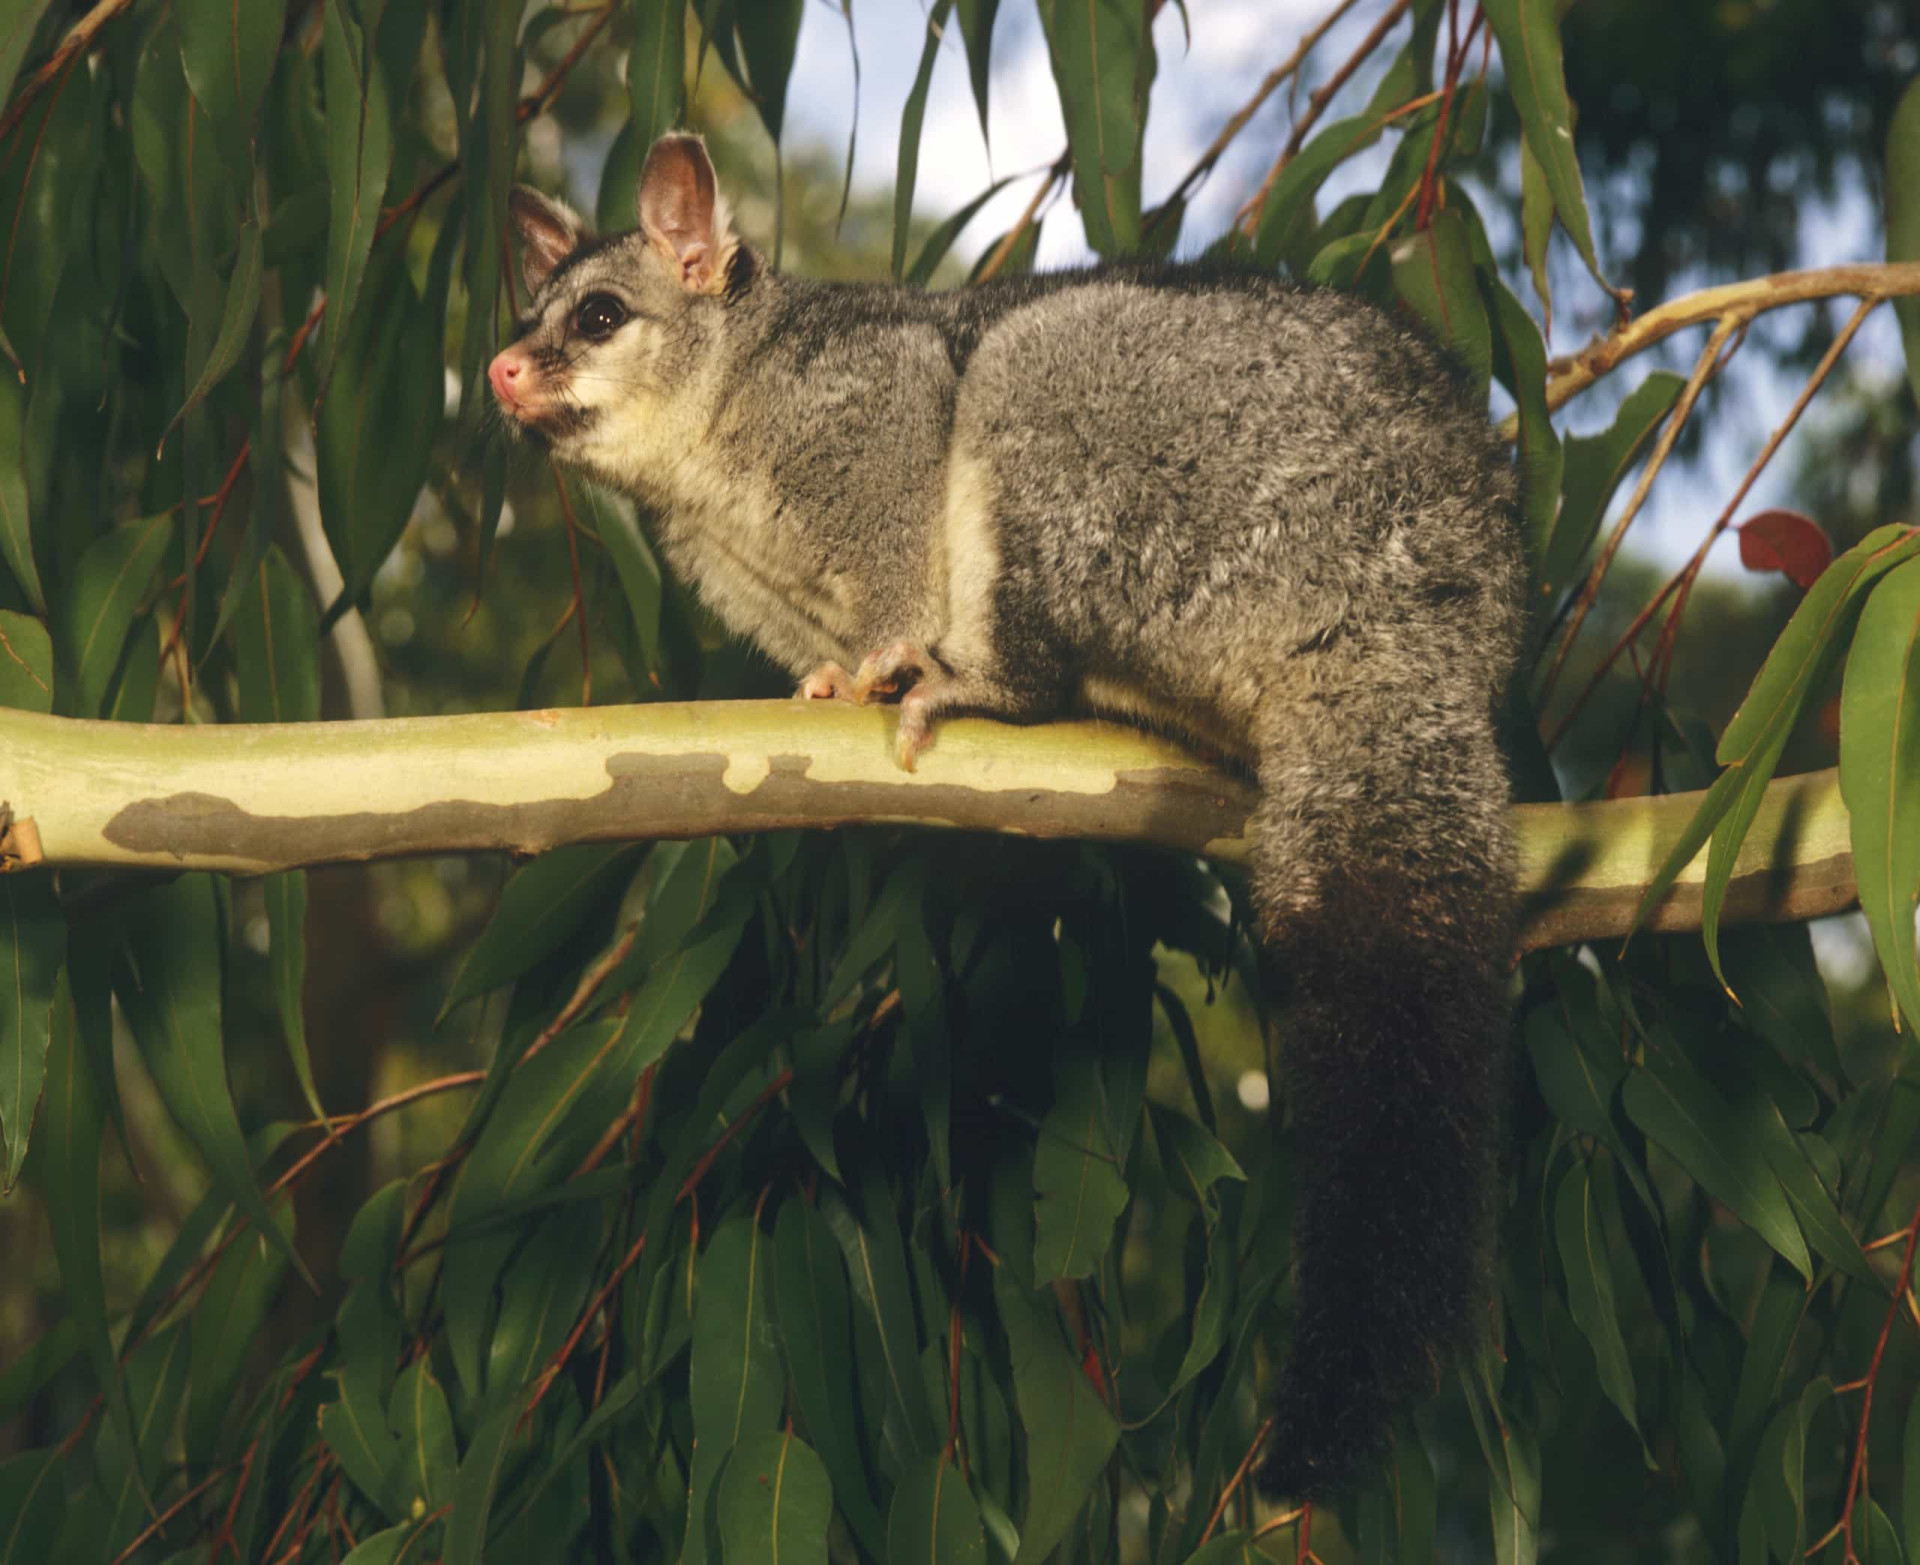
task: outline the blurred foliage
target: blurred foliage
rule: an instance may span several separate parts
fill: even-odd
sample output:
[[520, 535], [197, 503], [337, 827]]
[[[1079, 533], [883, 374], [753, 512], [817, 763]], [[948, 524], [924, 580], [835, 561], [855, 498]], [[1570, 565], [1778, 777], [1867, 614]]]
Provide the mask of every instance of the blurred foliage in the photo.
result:
[[[1305, 1558], [1302, 1524], [1238, 1483], [1290, 1315], [1286, 1090], [1231, 897], [1204, 867], [1155, 855], [877, 829], [317, 871], [263, 881], [0, 878], [0, 1039], [0, 1560], [730, 1560], [1126, 1562]], [[502, 202], [519, 176], [620, 223], [647, 136], [684, 116], [707, 133], [742, 227], [806, 273], [961, 284], [960, 213], [909, 219], [925, 74], [908, 84], [896, 191], [846, 190], [841, 150], [790, 144], [795, 30], [844, 22], [799, 0], [621, 0], [607, 8], [497, 0], [140, 0], [98, 7], [21, 0], [0, 30], [0, 207], [10, 218], [0, 329], [21, 376], [0, 375], [0, 706], [194, 724], [784, 692], [653, 564], [644, 517], [506, 446], [489, 426], [478, 376], [512, 312]], [[1915, 411], [1907, 388], [1833, 385], [1799, 498], [1848, 550], [1814, 588], [1686, 583], [1673, 648], [1601, 660], [1663, 581], [1631, 558], [1613, 567], [1539, 722], [1542, 671], [1514, 699], [1516, 789], [1531, 799], [1718, 785], [1700, 829], [1729, 853], [1744, 780], [1840, 760], [1861, 837], [1890, 868], [1820, 950], [1862, 958], [1831, 1004], [1806, 927], [1745, 929], [1530, 956], [1519, 967], [1498, 1351], [1448, 1377], [1370, 1482], [1311, 1519], [1318, 1560], [1895, 1561], [1920, 1554], [1920, 1360], [1909, 1315], [1920, 1083], [1871, 954], [1906, 988], [1920, 851], [1913, 659]], [[1518, 409], [1543, 665], [1679, 385], [1630, 361], [1619, 420], [1580, 438], [1543, 417], [1544, 343], [1520, 301], [1530, 278], [1602, 318], [1610, 280], [1655, 303], [1678, 277], [1788, 265], [1823, 201], [1877, 188], [1889, 135], [1916, 135], [1914, 26], [1892, 3], [1414, 2], [1232, 235], [1182, 232], [1183, 205], [1141, 209], [1147, 92], [1192, 8], [1038, 3], [1020, 18], [1047, 50], [1071, 142], [1065, 179], [1096, 249], [1219, 250], [1411, 311]], [[963, 52], [984, 121], [997, 5], [940, 0], [925, 53]], [[1513, 254], [1489, 245], [1471, 191], [1491, 187], [1518, 206]], [[1330, 175], [1378, 146], [1378, 186], [1323, 200]], [[1028, 264], [1032, 230], [983, 251]]]

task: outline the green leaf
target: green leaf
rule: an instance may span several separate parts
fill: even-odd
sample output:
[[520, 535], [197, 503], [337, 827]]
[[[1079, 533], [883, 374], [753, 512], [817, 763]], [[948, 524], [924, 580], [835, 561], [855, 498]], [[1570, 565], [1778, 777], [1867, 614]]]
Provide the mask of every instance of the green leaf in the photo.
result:
[[66, 954], [67, 927], [49, 874], [0, 875], [0, 1132], [6, 1151], [0, 1190], [10, 1190], [24, 1162], [35, 1112], [39, 1102], [54, 1025], [57, 984]]
[[1920, 1031], [1920, 966], [1915, 947], [1915, 906], [1920, 894], [1920, 558], [1898, 567], [1874, 588], [1862, 612], [1847, 663], [1841, 703], [1840, 774], [1843, 797], [1849, 812], [1854, 863], [1861, 901], [1891, 993], [1912, 1028]]
[[0, 707], [47, 713], [51, 711], [55, 679], [51, 638], [45, 626], [37, 618], [0, 609]]
[[1521, 144], [1521, 219], [1524, 257], [1542, 305], [1549, 336], [1552, 318], [1552, 301], [1547, 262], [1547, 256], [1554, 216], [1553, 199], [1547, 185], [1546, 172], [1524, 135]]
[[320, 658], [316, 608], [303, 579], [289, 565], [277, 547], [270, 547], [256, 569], [253, 581], [242, 596], [234, 620], [235, 675], [238, 691], [237, 714], [242, 723], [310, 722], [320, 717]]
[[603, 1225], [599, 1202], [561, 1206], [540, 1220], [524, 1250], [513, 1260], [502, 1279], [500, 1309], [488, 1347], [486, 1382], [489, 1400], [518, 1395], [560, 1348], [585, 1305], [593, 1284]]
[[[1920, 533], [1897, 527], [1880, 528], [1822, 572], [1777, 640], [1745, 699], [1723, 733], [1716, 758], [1739, 776], [1714, 827], [1703, 887], [1702, 936], [1716, 975], [1724, 983], [1717, 946], [1719, 915], [1739, 851], [1793, 727], [1812, 695], [1825, 687], [1828, 672], [1842, 651], [1867, 589], [1883, 574], [1920, 551]], [[1641, 910], [1651, 906], [1651, 888]]]
[[986, 1565], [986, 1546], [979, 1509], [967, 1484], [949, 1457], [922, 1458], [901, 1480], [889, 1511], [885, 1557], [890, 1565]]
[[1901, 1514], [1906, 1553], [1909, 1558], [1920, 1560], [1920, 1397], [1910, 1403], [1905, 1425], [1902, 1452], [1903, 1469]]
[[[359, 23], [349, 14], [347, 0], [323, 0], [323, 83], [326, 112], [326, 157], [330, 190], [326, 282], [328, 308], [320, 365], [321, 386], [330, 384], [337, 359], [353, 325], [394, 150], [387, 85], [376, 65]], [[390, 439], [401, 424], [384, 424], [378, 438]], [[417, 420], [421, 403], [414, 403], [408, 413]], [[439, 382], [438, 355], [431, 365]]]
[[604, 910], [614, 891], [630, 878], [640, 850], [631, 844], [580, 843], [551, 850], [519, 868], [507, 882], [487, 926], [468, 951], [449, 986], [438, 1020], [468, 998], [508, 984], [566, 943], [593, 915]]
[[[1906, 87], [1890, 121], [1886, 154], [1885, 192], [1886, 206], [1886, 254], [1888, 261], [1920, 261], [1920, 77]], [[1916, 403], [1920, 403], [1920, 298], [1909, 295], [1893, 300], [1904, 344], [1910, 384]]]
[[1821, 688], [1849, 633], [1864, 590], [1880, 576], [1920, 551], [1920, 535], [1896, 525], [1876, 530], [1830, 565], [1807, 593], [1775, 643], [1742, 704], [1722, 735], [1716, 757], [1728, 769], [1716, 780], [1642, 894], [1635, 916], [1636, 927], [1727, 817], [1733, 821], [1711, 858], [1703, 906], [1703, 935], [1717, 975], [1721, 977], [1716, 944], [1718, 914], [1739, 844], [1758, 807], [1759, 797], [1810, 694]]
[[1575, 1160], [1561, 1181], [1555, 1204], [1555, 1226], [1558, 1249], [1567, 1281], [1569, 1310], [1592, 1349], [1601, 1388], [1639, 1438], [1648, 1470], [1659, 1469], [1639, 1426], [1632, 1368], [1620, 1330], [1614, 1298], [1608, 1242], [1591, 1188], [1591, 1170], [1585, 1161]]
[[785, 1378], [768, 1309], [770, 1246], [751, 1217], [737, 1217], [722, 1225], [698, 1264], [699, 1301], [694, 1312], [688, 1394], [695, 1440], [689, 1495], [687, 1538], [682, 1558], [689, 1565], [703, 1565], [707, 1557], [704, 1521], [723, 1459], [740, 1443], [774, 1429], [784, 1397]]
[[732, 1450], [720, 1488], [719, 1509], [723, 1560], [735, 1565], [826, 1565], [828, 1536], [833, 1512], [833, 1494], [822, 1458], [789, 1430], [762, 1430], [747, 1436]]
[[210, 1277], [190, 1316], [191, 1351], [184, 1442], [190, 1461], [206, 1464], [218, 1453], [220, 1440], [235, 1432], [233, 1398], [250, 1349], [265, 1324], [293, 1246], [294, 1223], [291, 1200], [283, 1195], [274, 1202], [275, 1228], [281, 1242], [270, 1249], [261, 1234], [244, 1231], [229, 1245]]
[[1012, 1565], [1039, 1565], [1068, 1533], [1118, 1441], [1119, 1429], [1094, 1387], [1063, 1343], [1051, 1309], [1045, 1309], [1002, 1266], [996, 1272], [993, 1289], [1008, 1343], [1016, 1402], [1026, 1438], [1030, 1486], [1026, 1510], [1020, 1525], [1020, 1547]]
[[187, 874], [171, 884], [138, 893], [123, 904], [114, 987], [134, 1037], [170, 1115], [199, 1153], [216, 1183], [259, 1233], [276, 1242], [310, 1288], [314, 1281], [272, 1217], [253, 1178], [251, 1162], [226, 1079], [221, 1012], [223, 949], [211, 876]]
[[1667, 371], [1654, 371], [1632, 390], [1620, 405], [1610, 426], [1597, 436], [1569, 435], [1564, 444], [1564, 471], [1560, 509], [1541, 568], [1541, 594], [1551, 601], [1571, 583], [1597, 534], [1613, 494], [1684, 388], [1685, 378]]
[[1648, 1137], [1673, 1156], [1700, 1185], [1750, 1227], [1807, 1280], [1811, 1280], [1811, 1262], [1783, 1189], [1759, 1149], [1742, 1140], [1735, 1116], [1707, 1083], [1667, 1049], [1648, 1051], [1647, 1064], [1630, 1072], [1623, 1090], [1623, 1102], [1630, 1117]]
[[20, 1350], [0, 1371], [0, 1419], [16, 1420], [28, 1402], [36, 1396], [82, 1352], [85, 1346], [80, 1325], [72, 1316], [59, 1319], [48, 1331]]
[[515, 1398], [486, 1418], [476, 1430], [455, 1480], [452, 1507], [448, 1520], [442, 1565], [482, 1565], [490, 1515], [502, 1466], [512, 1445], [523, 1432], [520, 1427], [522, 1414], [521, 1398]]
[[[618, 1019], [601, 1019], [566, 1030], [514, 1073], [511, 1092], [502, 1095], [480, 1131], [451, 1202], [448, 1221], [455, 1234], [448, 1243], [446, 1269], [446, 1334], [452, 1361], [468, 1394], [477, 1395], [482, 1385], [482, 1366], [489, 1339], [488, 1320], [497, 1273], [514, 1246], [511, 1234], [459, 1235], [458, 1230], [507, 1208], [561, 1178], [585, 1150], [579, 1137], [560, 1134], [574, 1119], [574, 1109], [613, 1056], [621, 1025]], [[584, 1133], [597, 1136], [598, 1126]]]
[[56, 710], [65, 716], [98, 717], [136, 611], [150, 589], [173, 532], [173, 517], [163, 513], [116, 528], [93, 542], [81, 557], [53, 627], [57, 661]]
[[16, 0], [9, 8], [4, 21], [0, 21], [0, 104], [11, 98], [11, 89], [20, 66], [35, 37], [36, 30], [51, 0]]
[[68, 1493], [63, 1478], [68, 1468], [58, 1451], [28, 1451], [0, 1462], [0, 1565], [41, 1565], [56, 1558], [55, 1543]]
[[1499, 44], [1509, 88], [1520, 117], [1527, 146], [1539, 162], [1558, 217], [1593, 276], [1603, 288], [1609, 287], [1601, 271], [1594, 245], [1572, 130], [1572, 108], [1565, 85], [1557, 9], [1553, 0], [1487, 0], [1485, 11]]
[[1009, 175], [995, 180], [982, 192], [951, 215], [928, 237], [904, 279], [910, 287], [925, 287], [959, 235], [986, 203], [1017, 176]]
[[212, 124], [218, 144], [227, 157], [236, 182], [244, 185], [252, 176], [255, 128], [280, 45], [286, 0], [177, 0], [174, 9], [180, 32], [182, 62], [190, 90]]
[[839, 1508], [862, 1545], [874, 1557], [886, 1557], [880, 1517], [872, 1500], [871, 1483], [860, 1460], [852, 1381], [845, 1371], [852, 1354], [852, 1316], [844, 1263], [833, 1232], [823, 1216], [803, 1198], [795, 1194], [781, 1207], [775, 1230], [774, 1290], [783, 1348], [799, 1412], [832, 1477]]
[[1796, 1402], [1780, 1409], [1761, 1444], [1760, 1460], [1756, 1467], [1755, 1484], [1768, 1540], [1778, 1558], [1797, 1562], [1805, 1556], [1806, 1532], [1805, 1466], [1807, 1437], [1814, 1416], [1834, 1392], [1831, 1383], [1823, 1377], [1807, 1382]]
[[1146, 8], [1126, 0], [1039, 0], [1039, 9], [1074, 163], [1076, 196], [1090, 245], [1102, 255], [1117, 256], [1138, 248], [1141, 222], [1141, 147], [1147, 92], [1155, 64]]
[[344, 1558], [343, 1565], [399, 1565], [412, 1542], [423, 1529], [423, 1524], [407, 1521], [362, 1539], [356, 1547]]
[[889, 1400], [887, 1423], [899, 1430], [898, 1449], [908, 1457], [935, 1454], [941, 1447], [943, 1430], [936, 1424], [917, 1365], [920, 1349], [905, 1252], [900, 1232], [883, 1183], [870, 1176], [862, 1191], [863, 1214], [857, 1214], [837, 1193], [823, 1190], [819, 1206], [845, 1256], [854, 1295], [878, 1330], [882, 1376]]
[[1182, 1193], [1190, 1193], [1204, 1210], [1215, 1204], [1208, 1201], [1212, 1186], [1224, 1179], [1244, 1182], [1247, 1176], [1225, 1146], [1198, 1123], [1155, 1104], [1149, 1104], [1150, 1115], [1161, 1153], [1170, 1175], [1178, 1171]]
[[1311, 232], [1312, 204], [1321, 185], [1340, 163], [1378, 141], [1383, 125], [1378, 115], [1364, 114], [1328, 124], [1304, 144], [1280, 174], [1261, 209], [1259, 225], [1255, 236], [1255, 253], [1261, 266], [1276, 265], [1295, 226], [1304, 222]]
[[450, 1500], [459, 1464], [450, 1411], [444, 1391], [433, 1374], [429, 1360], [423, 1356], [400, 1373], [390, 1399], [390, 1423], [400, 1448], [403, 1480], [401, 1496], [411, 1514], [418, 1515]]
[[1532, 1565], [1537, 1558], [1541, 1493], [1540, 1451], [1537, 1437], [1511, 1405], [1504, 1406], [1492, 1381], [1486, 1353], [1474, 1367], [1461, 1372], [1471, 1418], [1489, 1470], [1488, 1494], [1496, 1565]]
[[403, 1486], [405, 1453], [386, 1421], [377, 1392], [377, 1382], [372, 1365], [335, 1374], [340, 1395], [322, 1407], [318, 1420], [321, 1437], [344, 1473], [370, 1502], [389, 1519], [408, 1515], [400, 1494]]
[[893, 277], [898, 281], [904, 272], [925, 107], [933, 68], [954, 0], [935, 0], [927, 18], [924, 43], [916, 75], [903, 109], [894, 196], [891, 269]]
[[[257, 221], [242, 225], [234, 265], [225, 287], [219, 327], [199, 366], [185, 400], [162, 432], [162, 440], [201, 403], [237, 363], [250, 335], [259, 304], [263, 266], [263, 230]], [[202, 324], [195, 320], [196, 334]]]
[[1114, 1227], [1130, 1198], [1121, 1169], [1097, 1058], [1085, 1052], [1063, 1050], [1055, 1062], [1055, 1103], [1041, 1124], [1033, 1165], [1035, 1204], [1034, 1270], [1037, 1283], [1091, 1276], [1111, 1242]]
[[1790, 1062], [1822, 1072], [1832, 1083], [1844, 1082], [1845, 1074], [1836, 1045], [1825, 980], [1819, 972], [1806, 925], [1751, 925], [1723, 932], [1720, 941], [1723, 969], [1729, 985], [1742, 999], [1741, 1019]]
[[804, 0], [732, 0], [736, 35], [740, 58], [746, 68], [747, 82], [754, 105], [777, 151], [781, 140], [785, 109], [802, 15]]
[[[634, 38], [627, 63], [635, 151], [642, 157], [653, 141], [682, 122], [684, 90], [685, 0], [633, 0]], [[622, 227], [634, 221], [635, 208], [628, 207]]]
[[27, 396], [15, 375], [0, 371], [0, 561], [5, 563], [35, 614], [45, 614], [46, 601], [34, 559], [23, 443]]
[[1391, 244], [1390, 252], [1396, 291], [1428, 328], [1435, 340], [1457, 359], [1470, 376], [1475, 402], [1485, 399], [1491, 371], [1492, 343], [1487, 313], [1479, 291], [1464, 218], [1451, 207], [1435, 214], [1430, 226]]
[[992, 34], [1000, 0], [958, 0], [958, 16], [969, 73], [969, 80], [977, 111], [984, 141], [990, 139], [988, 116]]
[[280, 535], [287, 504], [286, 483], [276, 476], [284, 472], [283, 394], [287, 375], [283, 335], [277, 331], [268, 336], [259, 376], [260, 394], [253, 406], [249, 461], [254, 480], [244, 533], [208, 639], [217, 643], [250, 593], [259, 593], [258, 572], [275, 538]]
[[1565, 450], [1552, 424], [1545, 397], [1546, 355], [1541, 333], [1516, 296], [1499, 277], [1481, 273], [1482, 292], [1491, 300], [1495, 327], [1493, 370], [1515, 399], [1518, 437], [1521, 525], [1536, 572], [1542, 571], [1559, 507], [1565, 466]]
[[459, 234], [453, 225], [443, 225], [428, 266], [428, 293], [418, 297], [408, 275], [402, 238], [385, 244], [368, 269], [367, 301], [348, 334], [316, 423], [316, 465], [323, 524], [344, 578], [340, 593], [321, 615], [322, 631], [369, 592], [374, 576], [403, 534], [426, 476], [445, 401], [443, 350], [446, 293]]
[[[101, 1256], [100, 1164], [105, 1128], [103, 1095], [79, 1035], [77, 1017], [64, 971], [57, 982], [42, 1117], [42, 1149], [39, 1167], [44, 1190], [47, 1219], [70, 1316], [82, 1334], [97, 1386], [106, 1401], [109, 1416], [126, 1448], [133, 1448], [133, 1423], [127, 1390], [109, 1331]], [[0, 892], [10, 882], [0, 879]]]

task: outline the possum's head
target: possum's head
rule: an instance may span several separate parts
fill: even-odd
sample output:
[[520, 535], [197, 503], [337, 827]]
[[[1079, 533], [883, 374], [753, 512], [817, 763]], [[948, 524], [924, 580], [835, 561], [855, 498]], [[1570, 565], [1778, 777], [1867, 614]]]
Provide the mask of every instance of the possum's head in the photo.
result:
[[530, 302], [511, 344], [491, 361], [489, 379], [502, 414], [562, 459], [591, 469], [615, 484], [644, 491], [657, 488], [703, 432], [715, 392], [728, 300], [745, 288], [754, 257], [736, 240], [703, 143], [692, 135], [669, 135], [654, 143], [644, 165], [638, 192], [638, 230], [604, 239], [594, 237], [570, 209], [523, 186], [513, 189], [508, 206], [523, 246], [522, 272]]

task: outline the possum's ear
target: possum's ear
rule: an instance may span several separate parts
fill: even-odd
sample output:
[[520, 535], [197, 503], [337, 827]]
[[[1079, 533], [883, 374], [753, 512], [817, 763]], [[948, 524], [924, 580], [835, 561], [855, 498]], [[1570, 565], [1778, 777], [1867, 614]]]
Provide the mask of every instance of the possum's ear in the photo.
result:
[[565, 204], [522, 185], [515, 185], [508, 196], [509, 213], [522, 242], [522, 277], [529, 296], [537, 295], [555, 269], [589, 237], [583, 221]]
[[638, 204], [641, 230], [654, 249], [676, 267], [683, 287], [690, 292], [717, 293], [725, 288], [728, 269], [738, 245], [725, 200], [718, 194], [713, 169], [702, 141], [695, 135], [675, 134], [662, 137], [650, 149], [640, 178]]

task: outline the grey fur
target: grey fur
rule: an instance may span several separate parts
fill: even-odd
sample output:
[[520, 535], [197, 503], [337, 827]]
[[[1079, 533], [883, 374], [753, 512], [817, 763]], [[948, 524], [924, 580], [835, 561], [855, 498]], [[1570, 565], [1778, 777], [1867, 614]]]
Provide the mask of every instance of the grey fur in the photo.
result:
[[[1510, 462], [1449, 364], [1421, 336], [1357, 299], [1207, 265], [1106, 268], [1008, 280], [946, 294], [781, 277], [731, 235], [717, 214], [712, 291], [691, 290], [656, 238], [640, 233], [580, 244], [544, 281], [514, 351], [538, 366], [550, 408], [527, 425], [555, 451], [653, 508], [668, 559], [733, 627], [798, 675], [906, 642], [895, 677], [924, 721], [960, 709], [1028, 722], [1089, 710], [1171, 728], [1254, 769], [1261, 787], [1253, 886], [1269, 966], [1298, 1002], [1286, 1043], [1286, 1083], [1307, 1140], [1301, 1340], [1283, 1381], [1271, 1481], [1309, 1496], [1345, 1479], [1380, 1443], [1390, 1415], [1430, 1385], [1439, 1357], [1467, 1345], [1486, 1306], [1510, 856], [1506, 779], [1489, 718], [1519, 648], [1522, 582]], [[585, 345], [569, 325], [583, 299], [613, 293], [635, 317], [602, 345]]]

